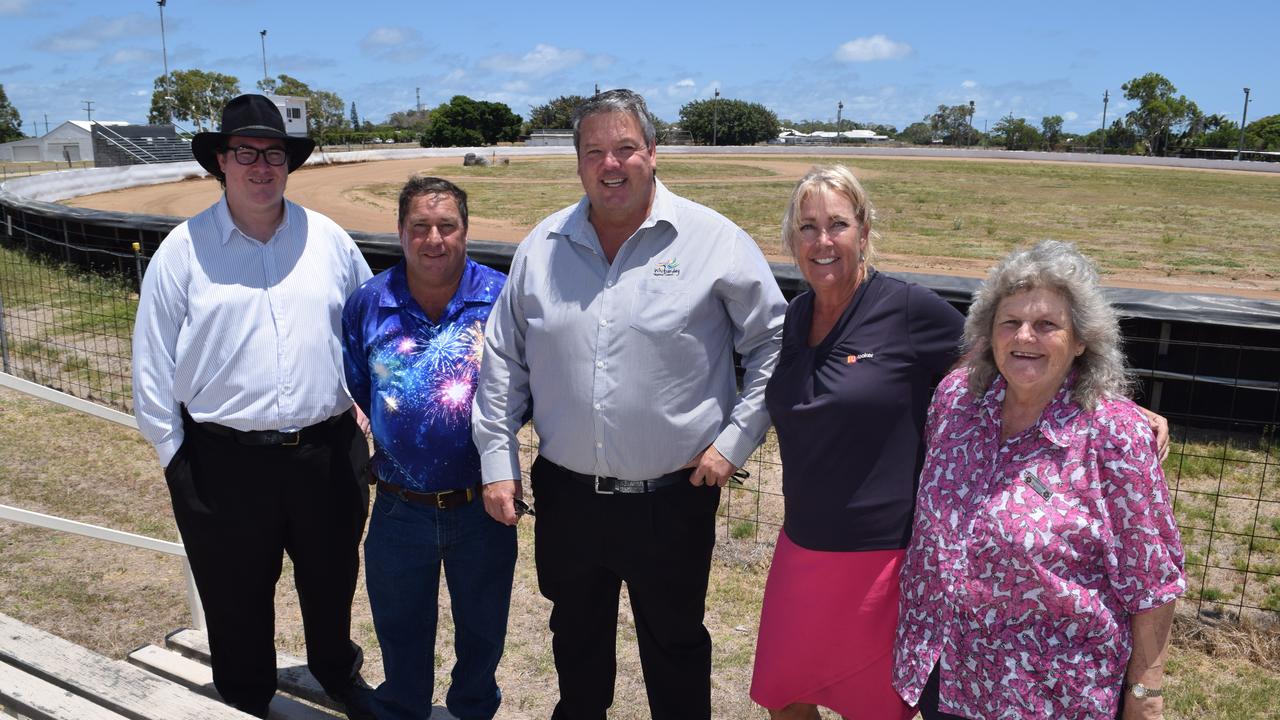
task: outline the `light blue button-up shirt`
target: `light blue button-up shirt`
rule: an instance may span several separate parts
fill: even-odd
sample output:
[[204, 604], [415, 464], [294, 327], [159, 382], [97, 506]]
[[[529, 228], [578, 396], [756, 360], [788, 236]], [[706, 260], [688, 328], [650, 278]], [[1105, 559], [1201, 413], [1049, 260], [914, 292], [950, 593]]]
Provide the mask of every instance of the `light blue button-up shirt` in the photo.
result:
[[232, 219], [224, 199], [172, 230], [155, 252], [144, 275], [133, 339], [133, 378], [134, 412], [143, 436], [155, 446], [161, 463], [166, 466], [183, 442], [182, 403], [196, 422], [212, 422], [241, 430], [275, 430], [304, 428], [347, 410], [353, 404], [344, 385], [340, 332], [342, 304], [372, 273], [349, 234], [328, 218], [286, 200], [283, 222], [266, 244], [241, 234]]
[[[516, 435], [531, 408], [542, 456], [576, 472], [629, 479], [651, 479], [680, 468], [710, 444], [739, 467], [762, 440], [770, 422], [762, 398], [780, 346], [785, 301], [757, 244], [742, 230], [715, 211], [675, 195], [658, 182], [648, 218], [609, 264], [588, 217], [588, 198], [543, 220], [521, 243], [513, 259], [509, 280], [495, 305], [486, 328], [486, 348], [473, 413], [473, 436], [480, 452], [483, 479], [486, 483], [520, 477]], [[740, 353], [744, 372], [741, 393], [736, 384], [733, 351]]]

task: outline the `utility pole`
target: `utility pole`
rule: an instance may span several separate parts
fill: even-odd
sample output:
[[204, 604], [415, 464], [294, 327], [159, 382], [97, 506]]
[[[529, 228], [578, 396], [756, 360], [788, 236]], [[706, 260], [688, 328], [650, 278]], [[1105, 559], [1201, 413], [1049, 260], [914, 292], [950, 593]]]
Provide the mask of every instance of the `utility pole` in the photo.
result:
[[841, 142], [842, 116], [843, 102], [838, 100], [837, 111], [837, 118], [836, 141], [837, 145]]
[[1099, 154], [1105, 154], [1106, 140], [1106, 119], [1107, 107], [1109, 100], [1109, 90], [1104, 90], [1104, 109], [1102, 117], [1101, 134], [1102, 132], [1100, 145]]
[[713, 108], [713, 146], [718, 145], [718, 99], [720, 95], [718, 87], [714, 89]]
[[269, 83], [269, 76], [267, 68], [267, 64], [265, 46], [265, 38], [268, 30], [264, 29], [260, 31], [260, 35], [262, 47], [262, 53], [264, 77], [264, 86]]
[[969, 120], [966, 137], [966, 147], [972, 146], [973, 123], [973, 119], [976, 109], [974, 100], [969, 100]]
[[420, 87], [415, 87], [416, 103], [416, 108], [418, 113], [422, 113], [422, 106], [420, 94]]
[[47, 113], [44, 113], [45, 134], [47, 135], [49, 131], [49, 124], [48, 120]]
[[1245, 137], [1245, 127], [1247, 119], [1247, 110], [1249, 102], [1250, 88], [1246, 87], [1243, 90], [1245, 97], [1241, 123], [1239, 144], [1236, 159], [1238, 161], [1242, 160], [1242, 156]]
[[166, 4], [167, 0], [157, 0], [157, 4], [159, 8], [161, 32], [162, 38], [162, 55], [164, 71], [164, 79], [162, 85], [162, 90], [163, 96], [162, 101], [168, 121], [171, 125], [173, 120], [173, 115], [171, 102], [172, 90], [170, 86], [170, 78], [167, 63], [167, 45], [165, 37], [164, 16], [163, 10]]
[[89, 100], [81, 100], [87, 113], [88, 122], [92, 125], [92, 107], [95, 101]]

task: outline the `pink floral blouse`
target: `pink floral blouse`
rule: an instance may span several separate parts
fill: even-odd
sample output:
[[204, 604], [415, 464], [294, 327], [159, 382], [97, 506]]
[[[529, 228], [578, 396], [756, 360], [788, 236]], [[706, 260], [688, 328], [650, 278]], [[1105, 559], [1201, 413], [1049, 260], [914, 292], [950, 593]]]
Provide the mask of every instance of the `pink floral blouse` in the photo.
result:
[[1072, 402], [1070, 376], [1035, 425], [1003, 443], [999, 440], [1005, 383], [999, 376], [985, 395], [976, 399], [967, 390], [967, 368], [949, 373], [937, 389], [929, 411], [926, 435], [929, 446], [920, 481], [912, 538], [901, 575], [901, 609], [894, 650], [894, 686], [906, 701], [915, 705], [935, 665], [941, 663], [940, 710], [970, 718], [1114, 718], [1131, 646], [1129, 615], [1169, 603], [1185, 590], [1182, 548], [1149, 424], [1130, 400], [1105, 399], [1091, 412]]

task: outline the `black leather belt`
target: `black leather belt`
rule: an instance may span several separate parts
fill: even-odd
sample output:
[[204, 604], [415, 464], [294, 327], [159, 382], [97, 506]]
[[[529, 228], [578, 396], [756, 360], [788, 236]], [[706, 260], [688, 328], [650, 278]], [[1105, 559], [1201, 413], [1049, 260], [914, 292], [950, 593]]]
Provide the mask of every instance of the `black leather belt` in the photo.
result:
[[376, 482], [378, 489], [386, 492], [404, 501], [445, 510], [454, 509], [470, 502], [480, 495], [480, 485], [462, 489], [457, 489], [428, 493], [413, 491], [380, 479]]
[[250, 446], [295, 446], [320, 436], [326, 436], [342, 419], [346, 413], [341, 413], [328, 419], [296, 431], [287, 432], [275, 430], [243, 431], [213, 423], [195, 423], [198, 428], [212, 435], [230, 439], [240, 444]]
[[693, 471], [691, 468], [677, 470], [653, 479], [633, 480], [584, 474], [573, 471], [548, 461], [557, 471], [570, 478], [593, 489], [598, 494], [636, 494], [650, 492], [682, 482], [687, 482]]

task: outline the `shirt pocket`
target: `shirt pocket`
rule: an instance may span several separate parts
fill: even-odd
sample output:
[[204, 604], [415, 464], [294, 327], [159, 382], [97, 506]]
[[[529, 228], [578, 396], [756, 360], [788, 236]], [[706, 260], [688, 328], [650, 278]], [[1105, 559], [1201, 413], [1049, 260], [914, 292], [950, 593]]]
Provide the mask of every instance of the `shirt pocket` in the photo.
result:
[[652, 336], [669, 336], [681, 333], [687, 326], [691, 309], [689, 295], [676, 281], [662, 281], [646, 280], [639, 284], [632, 298], [630, 327]]

